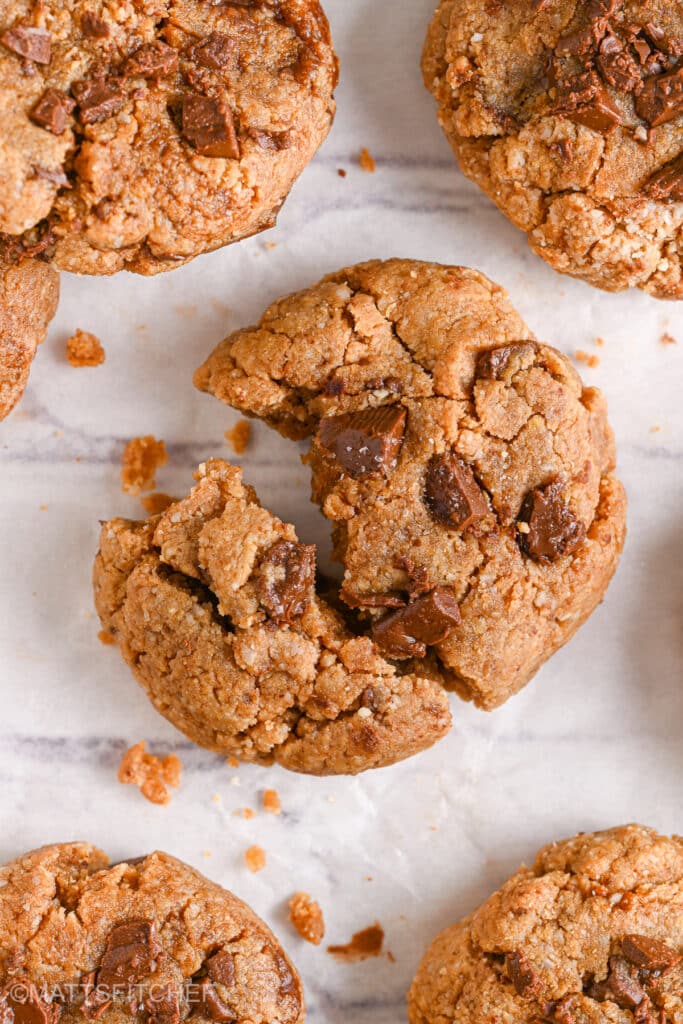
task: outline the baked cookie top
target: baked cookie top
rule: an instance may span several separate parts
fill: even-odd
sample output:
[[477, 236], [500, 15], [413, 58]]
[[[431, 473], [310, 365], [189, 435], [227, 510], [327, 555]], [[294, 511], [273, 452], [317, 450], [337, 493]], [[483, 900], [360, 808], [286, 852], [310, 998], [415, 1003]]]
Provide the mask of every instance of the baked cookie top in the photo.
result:
[[556, 269], [612, 291], [638, 286], [660, 298], [683, 298], [683, 4], [678, 0], [511, 0], [502, 4], [463, 0], [441, 0], [429, 29], [423, 56], [424, 82], [437, 98], [439, 120], [467, 176], [475, 180], [517, 226], [527, 232], [531, 247]]
[[188, 866], [162, 852], [113, 865], [101, 851], [80, 842], [46, 847], [25, 855], [0, 869], [0, 1017], [15, 1024], [79, 1024], [86, 1020], [115, 1024], [175, 1024], [187, 1020], [217, 1024], [246, 1021], [256, 1024], [301, 1024], [305, 1016], [301, 982], [272, 932], [244, 903]]
[[[258, 326], [234, 333], [218, 347], [196, 374], [196, 385], [247, 414], [260, 417], [289, 438], [309, 437], [313, 498], [334, 525], [335, 553], [345, 569], [340, 597], [388, 660], [435, 664], [442, 681], [483, 708], [494, 708], [523, 686], [545, 660], [569, 638], [600, 601], [617, 564], [625, 530], [625, 497], [614, 471], [615, 451], [602, 394], [585, 386], [564, 355], [537, 341], [513, 308], [504, 290], [471, 269], [392, 259], [345, 268], [304, 291], [279, 300], [265, 312]], [[449, 618], [441, 630], [427, 626], [439, 615]], [[454, 611], [443, 608], [447, 599], [458, 607]]]
[[683, 1019], [683, 839], [667, 838], [648, 828], [632, 825], [548, 845], [540, 852], [531, 868], [522, 867], [503, 887], [467, 919], [439, 934], [425, 956], [408, 995], [410, 1024], [488, 1024], [494, 1020], [528, 1024], [673, 1024]]
[[107, 274], [123, 268], [150, 275], [270, 226], [294, 181], [327, 134], [334, 112], [333, 92], [339, 72], [326, 18], [317, 0], [228, 0], [218, 4], [187, 0], [149, 0], [116, 4], [95, 0], [1, 0], [0, 19], [0, 232], [25, 237], [27, 246], [41, 245], [60, 268], [82, 273]]

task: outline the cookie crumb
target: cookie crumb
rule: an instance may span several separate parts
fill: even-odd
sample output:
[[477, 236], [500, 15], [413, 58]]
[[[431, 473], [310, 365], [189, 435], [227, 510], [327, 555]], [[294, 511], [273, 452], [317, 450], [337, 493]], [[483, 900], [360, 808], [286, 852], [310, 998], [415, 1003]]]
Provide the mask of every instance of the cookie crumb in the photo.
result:
[[106, 630], [101, 630], [98, 634], [98, 638], [101, 643], [106, 646], [110, 646], [115, 645], [116, 641], [114, 636]]
[[159, 515], [178, 500], [162, 492], [155, 492], [141, 497], [141, 504], [146, 512], [150, 515]]
[[272, 241], [268, 241], [264, 243], [264, 247], [267, 251], [271, 251], [277, 248], [279, 243]]
[[664, 346], [676, 345], [677, 343], [676, 339], [668, 332], [664, 332], [660, 338], [660, 343]]
[[168, 457], [163, 441], [158, 441], [151, 435], [134, 438], [127, 444], [122, 456], [121, 485], [123, 491], [136, 497], [143, 491], [154, 490], [156, 470], [167, 463]]
[[583, 350], [577, 350], [575, 354], [575, 358], [577, 362], [584, 364], [590, 368], [597, 368], [600, 364], [600, 358], [596, 355], [588, 353]]
[[281, 803], [279, 795], [277, 791], [273, 789], [266, 789], [263, 794], [263, 808], [265, 812], [277, 815], [281, 815]]
[[380, 924], [377, 922], [367, 928], [354, 934], [350, 942], [345, 945], [333, 945], [327, 947], [327, 952], [341, 959], [349, 961], [361, 961], [371, 957], [376, 957], [381, 954], [384, 938], [384, 931]]
[[362, 170], [367, 173], [375, 173], [376, 169], [376, 163], [374, 159], [367, 148], [363, 147], [360, 152], [359, 163]]
[[256, 816], [256, 812], [252, 808], [244, 807], [233, 812], [235, 816], [243, 817], [246, 820], [251, 820]]
[[233, 428], [225, 432], [224, 436], [226, 441], [231, 445], [235, 454], [240, 455], [244, 453], [249, 443], [251, 436], [251, 425], [246, 419], [240, 419]]
[[182, 774], [182, 763], [176, 755], [169, 755], [162, 759], [146, 752], [146, 744], [144, 740], [132, 746], [123, 756], [118, 771], [118, 781], [123, 784], [133, 784], [138, 786], [143, 796], [152, 803], [164, 805], [171, 801], [167, 786], [178, 788]]
[[347, 172], [344, 168], [339, 168], [337, 171], [337, 175], [341, 178], [346, 178], [347, 176]]
[[232, 756], [227, 759], [227, 763], [229, 767], [234, 768], [238, 768], [240, 763], [238, 759]]
[[253, 873], [257, 873], [264, 869], [266, 865], [266, 856], [265, 852], [261, 847], [254, 845], [245, 851], [245, 862], [248, 869]]
[[325, 935], [325, 926], [323, 913], [319, 904], [308, 893], [298, 892], [289, 901], [289, 918], [296, 930], [303, 939], [314, 945], [320, 945]]
[[655, 434], [660, 432], [661, 430], [661, 426], [659, 425], [653, 425], [650, 429], [650, 433]]
[[105, 362], [105, 351], [99, 339], [93, 334], [77, 329], [71, 337], [66, 341], [66, 353], [69, 364], [73, 367], [95, 367]]
[[596, 346], [599, 347], [604, 347], [605, 343], [605, 339], [601, 337], [597, 337], [595, 341]]

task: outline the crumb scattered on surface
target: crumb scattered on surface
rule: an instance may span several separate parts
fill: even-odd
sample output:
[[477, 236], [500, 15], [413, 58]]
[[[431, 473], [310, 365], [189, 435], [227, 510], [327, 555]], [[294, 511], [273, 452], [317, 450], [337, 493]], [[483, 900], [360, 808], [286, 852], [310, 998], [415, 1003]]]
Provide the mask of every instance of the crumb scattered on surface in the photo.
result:
[[596, 338], [595, 343], [597, 347], [604, 347], [605, 343], [605, 342], [604, 338], [600, 337]]
[[221, 805], [222, 803], [222, 798], [220, 794], [218, 793], [214, 793], [211, 798], [212, 802], [217, 805]]
[[40, 511], [47, 511], [48, 507], [48, 505], [44, 504], [40, 506]]
[[272, 241], [268, 241], [264, 243], [264, 248], [269, 251], [273, 250], [277, 247], [279, 243]]
[[597, 355], [586, 352], [583, 350], [576, 350], [575, 357], [576, 361], [586, 365], [590, 368], [595, 368], [600, 365], [600, 359]]
[[359, 160], [360, 166], [362, 170], [368, 173], [374, 173], [376, 169], [376, 163], [374, 159], [367, 148], [363, 147], [361, 150]]
[[664, 346], [676, 345], [677, 343], [676, 339], [668, 332], [664, 332], [661, 336], [660, 343]]
[[202, 851], [202, 856], [206, 857], [207, 858], [212, 856], [213, 855], [213, 851], [207, 849]]
[[314, 945], [320, 945], [325, 935], [325, 926], [323, 913], [319, 904], [308, 893], [298, 892], [289, 900], [289, 918], [299, 935], [308, 942]]
[[122, 456], [121, 484], [123, 491], [136, 497], [143, 491], [153, 490], [155, 485], [155, 477], [157, 469], [166, 464], [169, 459], [163, 441], [157, 441], [151, 434], [143, 437], [134, 438], [127, 444]]
[[234, 812], [235, 817], [236, 816], [242, 817], [246, 820], [251, 820], [256, 816], [256, 812], [251, 808], [246, 807], [238, 809]]
[[341, 178], [346, 178], [347, 176], [347, 172], [344, 168], [339, 168], [337, 171], [338, 176]]
[[266, 789], [263, 794], [263, 808], [265, 812], [277, 815], [281, 815], [281, 803], [279, 795], [277, 791], [273, 789]]
[[67, 340], [66, 347], [67, 360], [72, 367], [95, 367], [105, 362], [105, 351], [99, 339], [93, 334], [77, 329], [73, 335]]
[[328, 953], [348, 961], [360, 961], [370, 957], [375, 957], [381, 954], [384, 938], [384, 930], [378, 922], [354, 934], [350, 942], [345, 945], [332, 945], [327, 948]]
[[124, 755], [119, 766], [118, 779], [120, 783], [137, 785], [145, 798], [155, 804], [164, 805], [171, 802], [167, 787], [178, 788], [182, 774], [182, 763], [176, 755], [169, 755], [163, 758], [147, 753], [145, 741], [140, 741], [128, 750]]
[[265, 852], [261, 847], [254, 845], [245, 851], [245, 861], [248, 868], [252, 873], [257, 873], [264, 869], [266, 865], [266, 856]]
[[251, 425], [246, 419], [240, 419], [233, 428], [225, 432], [224, 436], [226, 441], [230, 444], [237, 455], [243, 454], [249, 443], [251, 435]]
[[653, 425], [650, 429], [650, 433], [659, 433], [661, 430], [661, 426], [659, 425]]
[[141, 503], [145, 511], [150, 515], [156, 515], [162, 513], [172, 504], [176, 502], [176, 499], [162, 492], [156, 492], [141, 497]]
[[396, 958], [392, 952], [388, 950], [386, 955], [389, 962], [393, 964], [396, 963]]
[[115, 645], [116, 641], [114, 636], [106, 630], [101, 630], [98, 634], [98, 638], [102, 644], [106, 646], [110, 646]]
[[235, 768], [239, 767], [239, 760], [232, 756], [227, 759], [227, 763], [231, 768]]

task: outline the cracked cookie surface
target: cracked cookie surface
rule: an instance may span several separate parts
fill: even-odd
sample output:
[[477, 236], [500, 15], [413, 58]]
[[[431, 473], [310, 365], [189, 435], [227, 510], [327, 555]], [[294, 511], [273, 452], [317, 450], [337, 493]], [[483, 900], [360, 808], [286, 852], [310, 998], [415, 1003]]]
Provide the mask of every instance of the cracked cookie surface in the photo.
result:
[[531, 247], [557, 270], [613, 292], [636, 286], [663, 299], [683, 299], [683, 3], [654, 0], [645, 4], [632, 0], [512, 0], [504, 4], [486, 4], [469, 0], [441, 0], [430, 25], [423, 55], [424, 82], [437, 100], [439, 121], [465, 174], [479, 185], [515, 225], [526, 232]]
[[494, 1020], [527, 1024], [678, 1024], [683, 1018], [683, 839], [660, 836], [653, 830], [633, 825], [553, 843], [540, 851], [532, 868], [523, 867], [471, 916], [440, 933], [426, 953], [408, 996], [410, 1024], [488, 1024]]
[[0, 1016], [17, 1024], [69, 1024], [91, 1019], [110, 1024], [138, 1021], [147, 1024], [177, 1024], [190, 1018], [198, 1023], [302, 1024], [305, 1014], [302, 988], [298, 975], [273, 934], [247, 905], [182, 862], [161, 852], [112, 865], [101, 851], [81, 842], [36, 849], [0, 869]]
[[59, 295], [59, 278], [57, 273], [45, 263], [34, 259], [16, 261], [4, 257], [0, 248], [0, 420], [4, 419], [13, 409], [23, 394], [38, 345], [44, 340], [48, 326], [56, 312]]
[[113, 4], [102, 0], [4, 0], [0, 5], [0, 229], [30, 248], [39, 243], [58, 268], [80, 273], [109, 274], [124, 268], [147, 275], [175, 267], [198, 255], [270, 227], [292, 185], [326, 136], [334, 114], [333, 92], [339, 72], [326, 18], [317, 0], [235, 0], [215, 5], [189, 0], [148, 0]]
[[305, 291], [274, 302], [257, 325], [229, 336], [196, 373], [196, 385], [245, 413], [262, 419], [289, 438], [311, 438], [312, 495], [334, 527], [336, 555], [345, 568], [340, 596], [355, 617], [356, 629], [370, 634], [385, 657], [401, 667], [428, 666], [444, 684], [484, 708], [493, 709], [522, 687], [553, 652], [568, 640], [599, 603], [617, 564], [625, 534], [625, 495], [614, 474], [615, 450], [601, 392], [585, 387], [565, 356], [535, 340], [501, 289], [473, 270], [395, 259], [346, 268]]

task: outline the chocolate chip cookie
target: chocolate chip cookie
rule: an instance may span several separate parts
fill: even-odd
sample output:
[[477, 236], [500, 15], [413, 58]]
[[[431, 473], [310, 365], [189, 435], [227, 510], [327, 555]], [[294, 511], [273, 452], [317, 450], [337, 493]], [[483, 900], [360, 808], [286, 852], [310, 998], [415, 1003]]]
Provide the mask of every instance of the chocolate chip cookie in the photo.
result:
[[0, 231], [34, 246], [36, 232], [46, 253], [59, 268], [79, 273], [110, 274], [123, 268], [151, 275], [271, 226], [291, 187], [327, 134], [334, 114], [333, 90], [339, 73], [326, 18], [317, 0], [228, 0], [219, 4], [182, 0], [116, 5], [101, 0], [19, 0], [0, 4]]
[[313, 498], [333, 525], [336, 556], [345, 568], [340, 596], [357, 632], [371, 637], [382, 656], [406, 671], [421, 673], [428, 667], [446, 685], [486, 710], [496, 707], [521, 688], [552, 653], [567, 641], [600, 602], [619, 559], [625, 533], [625, 495], [614, 474], [615, 448], [601, 393], [585, 386], [564, 355], [535, 340], [501, 289], [473, 270], [393, 259], [346, 268], [309, 289], [275, 302], [257, 325], [227, 337], [196, 374], [197, 385], [246, 414], [259, 417], [289, 438], [309, 438]]
[[683, 1020], [683, 840], [677, 836], [670, 839], [642, 826], [630, 825], [549, 845], [539, 853], [532, 868], [522, 867], [501, 889], [469, 917], [441, 933], [427, 951], [408, 995], [410, 1024], [487, 1024], [494, 1021], [533, 1024], [669, 1024]]
[[526, 232], [532, 248], [556, 269], [613, 292], [637, 286], [662, 299], [683, 299], [683, 2], [667, 0], [511, 0], [503, 4], [485, 4], [475, 0], [440, 0], [428, 33], [423, 56], [424, 81], [437, 100], [439, 121], [466, 175], [477, 183], [514, 224]]
[[296, 972], [270, 930], [243, 902], [181, 862], [161, 852], [111, 866], [102, 852], [81, 842], [46, 847], [26, 855], [0, 869], [0, 1019], [9, 1024], [68, 1024], [90, 1020], [115, 1023], [176, 1024], [188, 1020], [218, 1024], [300, 1024], [305, 1017], [302, 987]]
[[197, 485], [188, 497], [171, 505], [164, 513], [139, 523], [116, 519], [104, 524], [94, 574], [96, 606], [102, 622], [157, 709], [196, 743], [220, 753], [263, 764], [277, 762], [292, 770], [320, 775], [358, 772], [392, 763], [428, 747], [448, 731], [450, 720], [447, 699], [428, 665], [406, 663], [400, 671], [381, 654], [369, 637], [355, 634], [339, 611], [315, 590], [316, 563], [314, 547], [299, 543], [294, 529], [261, 507], [252, 488], [243, 485], [240, 469], [214, 459], [198, 468]]
[[8, 415], [22, 396], [37, 347], [44, 339], [50, 322], [56, 311], [59, 293], [59, 276], [46, 263], [35, 259], [17, 260], [10, 247], [0, 247], [0, 421]]

